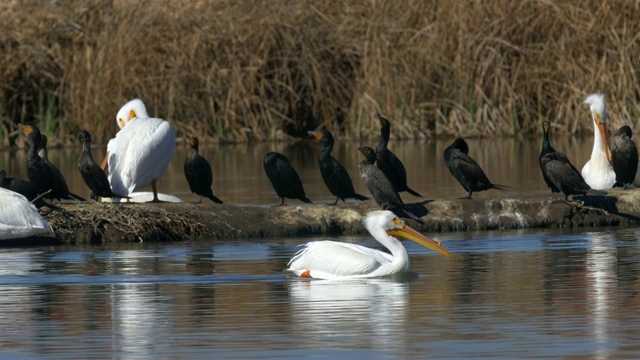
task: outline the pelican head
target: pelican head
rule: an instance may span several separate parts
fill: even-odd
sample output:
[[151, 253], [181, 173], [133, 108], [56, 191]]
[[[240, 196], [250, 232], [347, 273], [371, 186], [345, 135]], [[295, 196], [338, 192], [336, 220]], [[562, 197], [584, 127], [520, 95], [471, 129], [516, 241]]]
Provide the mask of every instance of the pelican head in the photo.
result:
[[590, 95], [585, 99], [584, 104], [589, 106], [590, 109], [595, 130], [594, 137], [594, 150], [599, 146], [604, 152], [606, 154], [607, 160], [611, 160], [610, 150], [607, 142], [606, 121], [606, 108], [603, 94], [599, 93], [595, 93]]
[[123, 105], [118, 112], [116, 117], [117, 123], [120, 129], [121, 129], [130, 121], [135, 118], [143, 118], [148, 116], [145, 105], [141, 100], [136, 98]]
[[604, 95], [600, 93], [595, 93], [590, 95], [585, 99], [584, 104], [589, 106], [592, 114], [593, 119], [596, 124], [605, 123], [606, 121], [606, 109], [604, 99]]
[[389, 235], [397, 238], [401, 238], [412, 241], [439, 254], [447, 256], [451, 258], [455, 258], [455, 256], [448, 252], [440, 243], [428, 238], [406, 224], [392, 212], [387, 210], [379, 210], [368, 213], [364, 220], [365, 227], [375, 238], [380, 229]]

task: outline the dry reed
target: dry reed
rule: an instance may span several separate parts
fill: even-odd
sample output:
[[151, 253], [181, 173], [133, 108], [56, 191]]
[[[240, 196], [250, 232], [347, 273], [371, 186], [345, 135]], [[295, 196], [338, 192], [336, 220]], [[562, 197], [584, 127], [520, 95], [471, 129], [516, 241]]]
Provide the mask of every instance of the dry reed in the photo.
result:
[[[69, 139], [80, 127], [91, 131], [96, 142], [104, 142], [116, 132], [115, 113], [124, 102], [136, 96], [144, 99], [150, 114], [171, 120], [181, 135], [192, 134], [228, 141], [266, 140], [305, 136], [307, 130], [325, 126], [344, 138], [365, 138], [378, 135], [374, 114], [380, 112], [393, 121], [393, 137], [411, 138], [439, 136], [516, 136], [539, 133], [541, 119], [552, 120], [558, 132], [574, 134], [590, 129], [589, 116], [581, 104], [587, 94], [597, 91], [605, 92], [612, 129], [626, 123], [637, 129], [640, 99], [640, 3], [636, 1], [450, 1], [344, 1], [324, 0], [302, 1], [199, 1], [195, 0], [173, 1], [26, 1], [0, 1], [0, 72], [0, 106], [5, 118], [18, 122], [34, 122], [56, 136]], [[4, 122], [5, 135], [12, 128]]]

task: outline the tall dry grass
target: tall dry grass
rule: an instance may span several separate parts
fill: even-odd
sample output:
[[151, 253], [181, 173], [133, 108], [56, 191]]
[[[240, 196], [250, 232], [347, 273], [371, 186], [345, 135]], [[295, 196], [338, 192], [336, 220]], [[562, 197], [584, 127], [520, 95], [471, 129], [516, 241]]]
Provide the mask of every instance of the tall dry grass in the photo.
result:
[[[344, 1], [324, 0], [302, 1], [159, 1], [21, 1], [0, 2], [0, 106], [8, 119], [18, 122], [36, 122], [58, 137], [71, 137], [79, 128], [86, 128], [102, 143], [116, 133], [115, 114], [122, 104], [135, 96], [144, 99], [150, 114], [171, 120], [181, 135], [192, 133], [228, 141], [266, 140], [302, 136], [309, 130], [323, 125], [345, 138], [377, 137], [374, 114], [378, 111], [393, 120], [393, 137], [528, 135], [538, 133], [541, 119], [553, 120], [557, 131], [573, 134], [592, 128], [581, 102], [590, 92], [605, 92], [612, 128], [629, 123], [636, 130], [640, 111], [640, 46], [640, 3], [636, 1], [460, 1]], [[5, 132], [12, 129], [3, 122]]]

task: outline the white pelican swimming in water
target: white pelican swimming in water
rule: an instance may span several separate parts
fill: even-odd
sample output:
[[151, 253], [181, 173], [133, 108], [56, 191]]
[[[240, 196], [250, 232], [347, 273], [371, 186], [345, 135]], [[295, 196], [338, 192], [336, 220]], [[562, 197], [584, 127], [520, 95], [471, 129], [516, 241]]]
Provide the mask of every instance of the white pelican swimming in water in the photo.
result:
[[583, 167], [581, 173], [586, 183], [593, 189], [601, 190], [613, 188], [616, 181], [616, 176], [611, 161], [611, 153], [607, 142], [606, 121], [606, 111], [604, 99], [604, 95], [596, 93], [587, 97], [583, 104], [589, 105], [594, 125], [594, 143], [591, 157]]
[[0, 240], [7, 240], [27, 237], [51, 232], [50, 226], [42, 217], [35, 206], [31, 203], [22, 195], [7, 189], [0, 188]]
[[346, 279], [388, 276], [409, 271], [409, 256], [404, 246], [396, 237], [407, 239], [443, 255], [454, 258], [454, 256], [438, 243], [426, 237], [408, 226], [392, 212], [387, 210], [379, 210], [368, 213], [364, 220], [365, 227], [374, 238], [389, 250], [390, 254], [385, 252], [353, 244], [331, 241], [316, 241], [307, 243], [304, 248], [297, 252], [290, 261], [288, 270], [301, 277], [308, 277], [324, 279]]
[[149, 118], [143, 102], [139, 99], [134, 99], [123, 106], [119, 111], [116, 118], [120, 130], [113, 139], [109, 141], [105, 160], [102, 164], [103, 170], [108, 161], [109, 175], [109, 182], [114, 193], [127, 195], [140, 188], [151, 185], [154, 194], [153, 202], [159, 201], [157, 193], [157, 182], [168, 166], [174, 154], [176, 139], [175, 131], [167, 121], [157, 118]]

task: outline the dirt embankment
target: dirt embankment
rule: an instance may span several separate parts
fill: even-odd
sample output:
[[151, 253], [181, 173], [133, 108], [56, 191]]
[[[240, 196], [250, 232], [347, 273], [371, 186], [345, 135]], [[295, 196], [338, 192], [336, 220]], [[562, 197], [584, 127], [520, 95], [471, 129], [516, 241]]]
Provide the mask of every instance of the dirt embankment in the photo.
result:
[[[45, 218], [51, 225], [54, 231], [52, 237], [40, 238], [38, 242], [74, 244], [87, 243], [195, 240], [241, 238], [265, 238], [310, 235], [350, 235], [366, 233], [360, 221], [366, 213], [378, 208], [373, 201], [360, 203], [349, 203], [336, 206], [322, 205], [292, 205], [281, 207], [240, 206], [228, 205], [175, 203], [153, 204], [127, 204], [75, 203], [63, 204], [58, 208], [44, 211]], [[640, 190], [613, 190], [606, 196], [579, 196], [574, 199], [578, 204], [564, 202], [560, 195], [544, 195], [523, 198], [432, 200], [407, 205], [409, 209], [423, 220], [424, 224], [408, 219], [411, 226], [425, 233], [452, 231], [491, 229], [633, 225], [640, 223]]]

